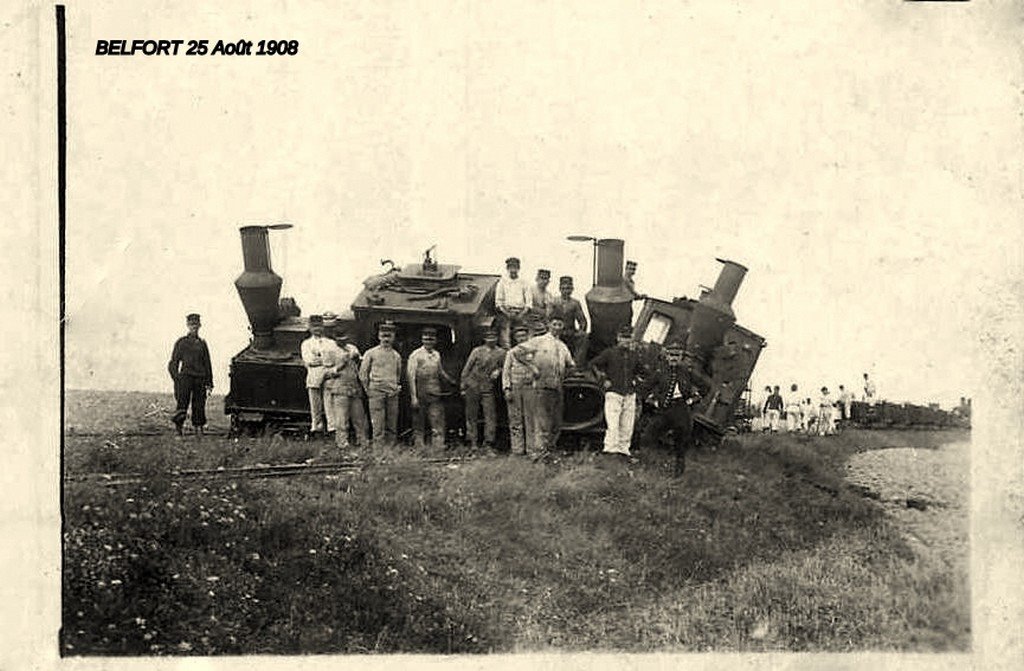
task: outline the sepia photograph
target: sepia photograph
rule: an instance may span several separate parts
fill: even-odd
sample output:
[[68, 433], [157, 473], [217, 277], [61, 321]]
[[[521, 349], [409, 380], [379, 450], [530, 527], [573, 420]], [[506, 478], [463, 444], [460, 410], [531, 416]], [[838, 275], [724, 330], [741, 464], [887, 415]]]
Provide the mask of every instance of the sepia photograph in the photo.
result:
[[670, 665], [676, 660], [746, 666], [996, 668], [1020, 653], [1021, 458], [993, 438], [1020, 421], [1022, 290], [1020, 10], [984, 2], [752, 3], [642, 2], [352, 2], [80, 3], [35, 6], [23, 19], [33, 37], [52, 152], [40, 211], [53, 214], [54, 290], [54, 427], [43, 470], [52, 524], [38, 531], [54, 551], [44, 631], [47, 664], [112, 664], [201, 657], [210, 663], [265, 664], [287, 656], [433, 662]]

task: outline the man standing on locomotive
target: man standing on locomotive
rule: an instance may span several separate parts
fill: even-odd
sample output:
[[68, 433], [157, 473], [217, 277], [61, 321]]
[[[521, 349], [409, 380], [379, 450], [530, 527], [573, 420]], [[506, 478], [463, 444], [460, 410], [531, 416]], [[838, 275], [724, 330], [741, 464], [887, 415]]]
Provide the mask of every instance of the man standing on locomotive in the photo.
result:
[[324, 385], [327, 407], [333, 408], [336, 446], [343, 450], [349, 448], [348, 433], [349, 421], [354, 429], [358, 446], [369, 447], [369, 427], [363, 404], [363, 391], [359, 379], [359, 368], [361, 356], [357, 347], [349, 342], [349, 334], [342, 329], [335, 335], [335, 341], [338, 347], [330, 351], [325, 364], [327, 368]]
[[471, 448], [476, 449], [478, 445], [478, 414], [482, 405], [484, 420], [484, 448], [493, 449], [496, 433], [497, 412], [495, 394], [496, 382], [502, 371], [506, 355], [506, 350], [497, 346], [497, 331], [492, 327], [487, 327], [483, 336], [484, 344], [475, 347], [471, 352], [461, 373], [461, 393], [465, 400], [466, 436]]
[[201, 325], [200, 314], [192, 313], [186, 316], [187, 335], [180, 338], [174, 344], [168, 370], [174, 384], [174, 391], [176, 402], [176, 410], [172, 418], [177, 434], [183, 435], [183, 426], [191, 402], [192, 423], [197, 433], [202, 435], [206, 423], [205, 406], [207, 393], [213, 389], [212, 368], [208, 346], [198, 335]]
[[[507, 355], [504, 361], [502, 373], [502, 387], [507, 403], [511, 453], [515, 455], [527, 455], [527, 445], [532, 446], [535, 440], [533, 434], [534, 380], [541, 374], [533, 361], [533, 351], [522, 351], [518, 357]], [[525, 325], [519, 325], [512, 330], [517, 347], [528, 341], [530, 332]]]
[[[323, 385], [328, 368], [327, 364], [332, 351], [337, 348], [333, 340], [326, 337], [322, 315], [310, 315], [308, 328], [311, 335], [301, 343], [300, 350], [303, 362], [307, 369], [306, 381], [311, 417], [310, 436], [322, 431], [326, 433], [329, 427], [325, 426], [326, 413], [323, 396]], [[330, 409], [330, 418], [327, 423], [333, 425], [333, 409]]]
[[520, 263], [519, 259], [515, 257], [509, 257], [506, 261], [507, 277], [502, 277], [498, 282], [495, 289], [495, 308], [500, 318], [500, 330], [499, 341], [502, 347], [509, 348], [512, 329], [517, 325], [524, 324], [524, 319], [532, 307], [532, 294], [529, 287], [523, 279], [519, 277]]
[[548, 290], [551, 274], [550, 270], [544, 269], [538, 269], [536, 277], [535, 284], [531, 289], [532, 315], [536, 318], [547, 320], [551, 314], [551, 309], [554, 299], [552, 293]]
[[394, 348], [395, 325], [390, 322], [383, 322], [378, 329], [379, 344], [366, 352], [359, 370], [360, 380], [367, 394], [373, 435], [372, 439], [374, 447], [389, 447], [395, 444], [397, 436], [398, 407], [401, 373], [401, 356]]
[[411, 404], [414, 414], [414, 434], [416, 447], [422, 448], [425, 444], [425, 425], [428, 418], [431, 427], [433, 447], [441, 449], [445, 448], [446, 428], [444, 408], [441, 398], [442, 390], [440, 384], [442, 378], [454, 385], [456, 381], [443, 369], [440, 353], [436, 350], [436, 328], [427, 326], [421, 330], [421, 347], [413, 351], [409, 356], [407, 364], [407, 373]]
[[559, 296], [552, 300], [551, 317], [559, 316], [563, 321], [563, 330], [560, 337], [570, 349], [577, 366], [581, 365], [586, 355], [586, 343], [588, 324], [582, 305], [578, 300], [572, 297], [573, 289], [573, 278], [569, 276], [561, 276], [559, 283]]

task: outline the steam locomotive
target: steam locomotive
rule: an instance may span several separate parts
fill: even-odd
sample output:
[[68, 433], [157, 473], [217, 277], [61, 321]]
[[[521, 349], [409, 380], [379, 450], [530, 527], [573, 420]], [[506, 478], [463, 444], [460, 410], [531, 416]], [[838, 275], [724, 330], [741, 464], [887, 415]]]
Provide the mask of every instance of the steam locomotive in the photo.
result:
[[[646, 297], [634, 323], [633, 294], [623, 284], [624, 240], [594, 239], [595, 283], [585, 296], [592, 324], [587, 350], [588, 360], [616, 342], [616, 332], [624, 325], [633, 325], [634, 339], [648, 356], [657, 357], [661, 345], [675, 339], [685, 342], [686, 356], [710, 378], [710, 387], [694, 407], [695, 426], [711, 437], [722, 436], [730, 426], [766, 339], [738, 325], [731, 304], [748, 269], [727, 259], [713, 288], [705, 288], [697, 300], [680, 297], [669, 301]], [[252, 340], [230, 361], [230, 389], [225, 401], [225, 413], [230, 416], [233, 431], [300, 430], [309, 426], [310, 414], [300, 344], [308, 335], [308, 319], [302, 317], [293, 299], [280, 299], [282, 280], [271, 268], [269, 232], [289, 225], [244, 226], [240, 230], [245, 271], [234, 281], [251, 326]], [[345, 328], [361, 352], [375, 345], [378, 325], [387, 320], [396, 324], [395, 346], [404, 360], [419, 344], [419, 331], [427, 325], [437, 329], [437, 346], [447, 373], [457, 377], [474, 346], [482, 342], [482, 331], [496, 322], [494, 295], [499, 275], [463, 272], [460, 266], [438, 263], [428, 252], [421, 262], [393, 268], [367, 279], [350, 306], [328, 320], [327, 327]], [[604, 430], [602, 386], [584, 365], [564, 382], [564, 434], [598, 433]], [[463, 427], [463, 408], [457, 389], [449, 388], [443, 397], [448, 427]], [[411, 427], [411, 408], [407, 390], [403, 387], [399, 405], [399, 433]]]

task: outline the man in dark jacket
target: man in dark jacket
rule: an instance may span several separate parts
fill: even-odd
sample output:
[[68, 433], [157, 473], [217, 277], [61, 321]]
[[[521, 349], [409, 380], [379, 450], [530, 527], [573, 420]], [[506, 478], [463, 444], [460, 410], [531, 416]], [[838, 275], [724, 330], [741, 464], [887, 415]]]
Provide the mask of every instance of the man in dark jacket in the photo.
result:
[[168, 368], [169, 373], [173, 380], [176, 403], [176, 410], [172, 419], [178, 434], [182, 435], [188, 408], [191, 402], [191, 420], [198, 434], [202, 434], [206, 423], [205, 408], [206, 394], [213, 389], [212, 368], [207, 344], [197, 335], [201, 324], [200, 315], [193, 313], [186, 316], [188, 333], [175, 342]]
[[665, 351], [666, 358], [659, 370], [655, 373], [649, 397], [657, 410], [645, 430], [645, 442], [651, 444], [667, 433], [671, 432], [675, 457], [675, 476], [681, 476], [685, 469], [685, 455], [690, 446], [693, 426], [692, 405], [700, 396], [692, 378], [693, 374], [684, 363], [683, 358], [684, 348], [681, 342], [675, 341], [667, 345]]

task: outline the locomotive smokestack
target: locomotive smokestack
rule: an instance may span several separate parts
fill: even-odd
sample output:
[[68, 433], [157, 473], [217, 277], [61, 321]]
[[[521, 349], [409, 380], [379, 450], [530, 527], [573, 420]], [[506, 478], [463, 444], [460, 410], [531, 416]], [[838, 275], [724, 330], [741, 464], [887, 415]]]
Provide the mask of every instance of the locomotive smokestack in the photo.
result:
[[589, 353], [595, 354], [616, 343], [616, 333], [622, 326], [631, 324], [633, 295], [623, 284], [624, 241], [620, 239], [602, 239], [595, 242], [597, 274], [597, 283], [585, 296], [592, 323]]
[[246, 226], [240, 228], [244, 266], [244, 272], [236, 279], [235, 284], [251, 325], [253, 336], [253, 346], [257, 349], [267, 349], [273, 345], [273, 329], [279, 319], [278, 307], [282, 278], [272, 271], [270, 261], [270, 250], [267, 226]]
[[714, 304], [727, 313], [732, 314], [731, 306], [748, 269], [741, 264], [728, 260], [719, 258], [715, 260], [724, 264], [719, 276], [711, 292], [702, 297], [702, 301]]
[[613, 287], [621, 285], [623, 276], [624, 246], [624, 241], [620, 239], [604, 239], [596, 241], [597, 266], [597, 285], [604, 287]]

